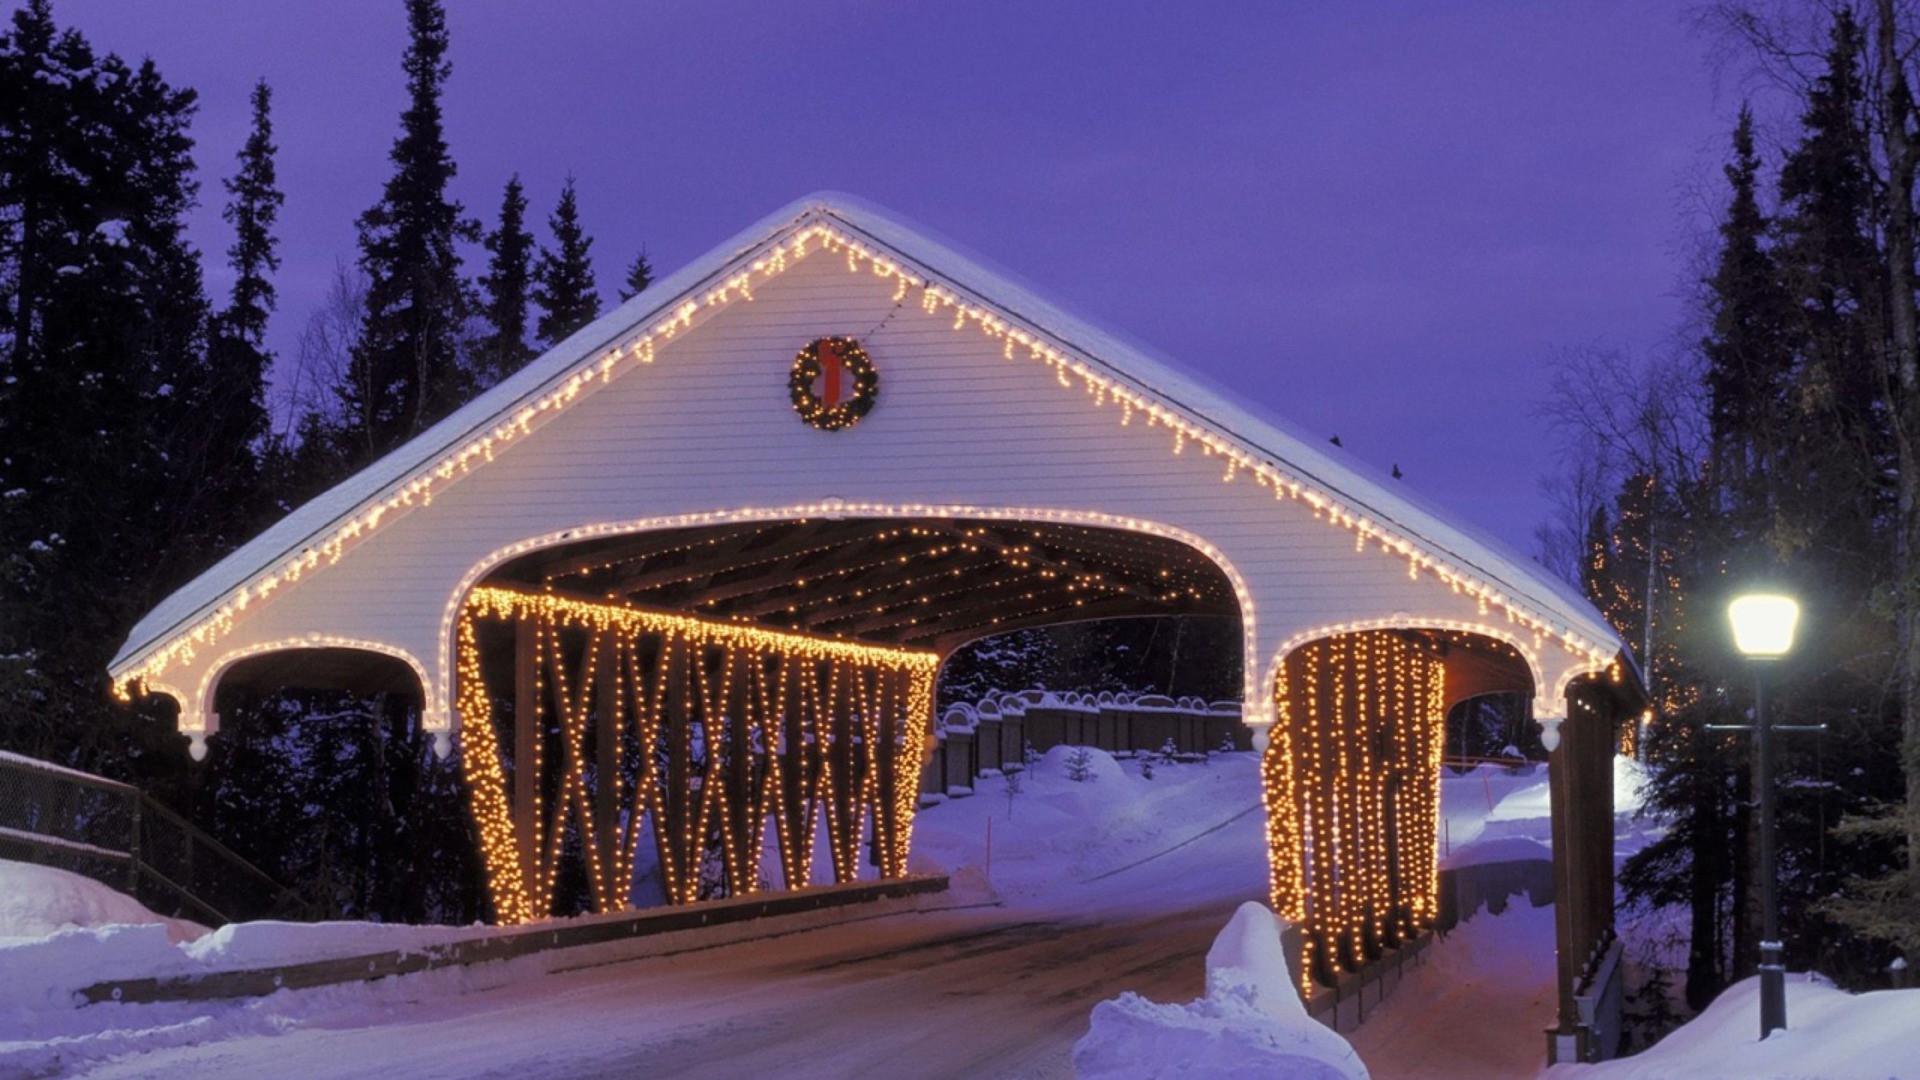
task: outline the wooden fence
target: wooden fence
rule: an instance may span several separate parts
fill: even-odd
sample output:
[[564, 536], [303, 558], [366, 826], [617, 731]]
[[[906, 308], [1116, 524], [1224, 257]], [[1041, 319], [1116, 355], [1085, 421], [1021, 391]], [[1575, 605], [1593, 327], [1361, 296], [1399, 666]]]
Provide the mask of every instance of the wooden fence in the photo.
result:
[[936, 743], [921, 775], [922, 796], [971, 795], [975, 780], [989, 770], [999, 772], [1023, 766], [1029, 749], [1039, 755], [1058, 745], [1088, 746], [1115, 753], [1160, 751], [1170, 745], [1176, 754], [1196, 755], [1223, 749], [1252, 750], [1252, 733], [1242, 721], [1239, 702], [1206, 703], [1196, 698], [1175, 699], [1156, 695], [1077, 694], [1032, 690], [989, 696], [979, 702], [949, 706], [936, 726]]

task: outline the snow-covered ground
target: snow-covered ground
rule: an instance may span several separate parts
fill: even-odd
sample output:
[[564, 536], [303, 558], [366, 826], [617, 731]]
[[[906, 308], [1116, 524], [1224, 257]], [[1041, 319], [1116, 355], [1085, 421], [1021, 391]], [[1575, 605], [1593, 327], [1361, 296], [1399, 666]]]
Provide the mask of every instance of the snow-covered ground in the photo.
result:
[[[852, 922], [756, 940], [687, 940], [704, 950], [637, 960], [593, 950], [212, 1004], [72, 1006], [72, 991], [102, 978], [178, 974], [426, 946], [487, 929], [250, 923], [214, 931], [159, 919], [109, 889], [54, 871], [0, 863], [0, 1077], [25, 1076], [396, 1076], [1072, 1076], [1075, 1042], [1105, 1025], [1078, 1058], [1090, 1075], [1117, 1077], [1099, 1048], [1161, 1046], [1172, 1027], [1188, 1040], [1183, 1062], [1239, 1041], [1262, 1054], [1296, 1045], [1334, 1076], [1356, 1075], [1338, 1037], [1316, 1033], [1267, 989], [1286, 983], [1263, 923], [1266, 876], [1256, 757], [1240, 753], [1141, 774], [1140, 763], [1090, 754], [1091, 781], [1069, 780], [1069, 751], [1056, 750], [1020, 779], [1011, 799], [1004, 778], [981, 778], [974, 796], [923, 809], [916, 821], [915, 866], [954, 875], [946, 910], [905, 914], [881, 904]], [[1534, 1076], [1553, 1007], [1551, 911], [1521, 902], [1458, 927], [1351, 1039], [1373, 1077]], [[1538, 850], [1547, 835], [1544, 778], [1485, 770], [1444, 782], [1447, 858], [1458, 866]], [[1805, 1056], [1751, 1061], [1713, 1040], [1740, 1032], [1738, 990], [1648, 1057], [1594, 1071], [1594, 1077], [1691, 1075], [1900, 1075], [1903, 1065], [1874, 1072], [1807, 1072]], [[1911, 1016], [1910, 995], [1845, 998], [1832, 989], [1798, 984], [1789, 1050], [1836, 1038], [1861, 1047], [1893, 1017]], [[1641, 826], [1622, 821], [1622, 847], [1644, 842]], [[1688, 1053], [1709, 1053], [1718, 1072], [1705, 1071]]]
[[1854, 995], [1795, 973], [1786, 986], [1788, 1027], [1763, 1041], [1758, 1038], [1759, 992], [1757, 977], [1727, 988], [1704, 1012], [1640, 1055], [1595, 1065], [1561, 1065], [1542, 1073], [1542, 1080], [1803, 1080], [1911, 1080], [1920, 1076], [1920, 990], [1883, 991]]
[[[667, 1075], [1072, 1075], [1068, 1055], [1094, 1004], [1128, 989], [1182, 1001], [1201, 991], [1207, 945], [1242, 901], [1264, 899], [1266, 879], [1256, 757], [1245, 753], [1164, 768], [1149, 782], [1136, 764], [1091, 754], [1092, 781], [1070, 781], [1065, 751], [1056, 751], [1023, 777], [1010, 803], [1001, 778], [980, 779], [977, 796], [924, 809], [916, 819], [915, 868], [951, 871], [954, 903], [973, 908], [875, 919], [691, 954], [557, 972], [521, 961], [219, 1003], [72, 1007], [72, 991], [105, 978], [176, 974], [430, 945], [485, 929], [243, 924], [170, 945], [161, 926], [76, 926], [48, 935], [49, 919], [0, 946], [0, 966], [16, 989], [0, 986], [0, 1075], [359, 1076], [375, 1060], [391, 1076], [463, 1076], [499, 1070], [522, 1076]], [[567, 964], [608, 964], [591, 949], [573, 950]], [[136, 912], [110, 921], [145, 922]]]

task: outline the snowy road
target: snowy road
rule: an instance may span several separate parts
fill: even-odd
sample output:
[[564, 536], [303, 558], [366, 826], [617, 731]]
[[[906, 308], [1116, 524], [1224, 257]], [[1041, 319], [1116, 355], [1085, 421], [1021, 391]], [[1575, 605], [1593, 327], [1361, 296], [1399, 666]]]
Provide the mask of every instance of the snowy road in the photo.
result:
[[738, 1077], [742, 1076], [1067, 1077], [1071, 1044], [1085, 1031], [1092, 1004], [1130, 988], [1163, 1000], [1186, 1000], [1201, 992], [1201, 957], [1238, 900], [1171, 914], [1118, 913], [1083, 921], [990, 909], [899, 916], [778, 939], [568, 973], [482, 993], [390, 1003], [374, 1012], [362, 1000], [334, 1015], [317, 1010], [292, 1030], [264, 1032], [120, 1060], [84, 1075], [104, 1078], [170, 1075], [202, 1077], [361, 1077], [375, 1061], [384, 1075], [416, 1077]]
[[[1111, 770], [1096, 783], [1068, 783], [1042, 768], [1019, 799], [975, 798], [938, 806], [916, 819], [916, 844], [943, 866], [962, 869], [955, 905], [980, 898], [985, 865], [1005, 905], [890, 914], [779, 937], [549, 974], [497, 964], [208, 1005], [105, 1006], [44, 1016], [62, 1028], [28, 1033], [11, 1060], [34, 1076], [247, 1078], [662, 1077], [1070, 1077], [1072, 1045], [1087, 1031], [1092, 1007], [1129, 989], [1157, 1002], [1184, 1003], [1202, 995], [1207, 949], [1242, 901], [1265, 899], [1267, 875], [1254, 756], [1235, 755], [1145, 781]], [[1463, 925], [1352, 1040], [1378, 1080], [1406, 1077], [1531, 1077], [1542, 1061], [1541, 1026], [1551, 1018], [1551, 909], [1522, 909]], [[989, 821], [998, 831], [988, 860]]]

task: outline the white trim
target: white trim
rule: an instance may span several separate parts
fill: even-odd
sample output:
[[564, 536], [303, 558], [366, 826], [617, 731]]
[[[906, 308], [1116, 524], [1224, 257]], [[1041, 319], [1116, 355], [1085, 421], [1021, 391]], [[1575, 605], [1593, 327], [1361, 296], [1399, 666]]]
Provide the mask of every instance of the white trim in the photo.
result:
[[196, 695], [199, 711], [205, 713], [220, 680], [231, 667], [243, 660], [270, 653], [314, 649], [350, 649], [375, 653], [403, 661], [413, 670], [421, 686], [423, 699], [422, 729], [431, 732], [450, 730], [449, 715], [434, 699], [433, 685], [423, 664], [408, 650], [382, 641], [311, 633], [302, 636], [259, 643], [230, 651], [211, 664], [201, 678]]

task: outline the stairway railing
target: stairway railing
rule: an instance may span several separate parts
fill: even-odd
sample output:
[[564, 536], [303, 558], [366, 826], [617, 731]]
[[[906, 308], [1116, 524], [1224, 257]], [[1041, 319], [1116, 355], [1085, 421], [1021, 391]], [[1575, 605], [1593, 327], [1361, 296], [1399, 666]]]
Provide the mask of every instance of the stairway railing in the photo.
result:
[[312, 905], [138, 787], [19, 755], [0, 751], [0, 856], [51, 865], [88, 876], [134, 896], [158, 912], [219, 924], [245, 919], [313, 917]]

